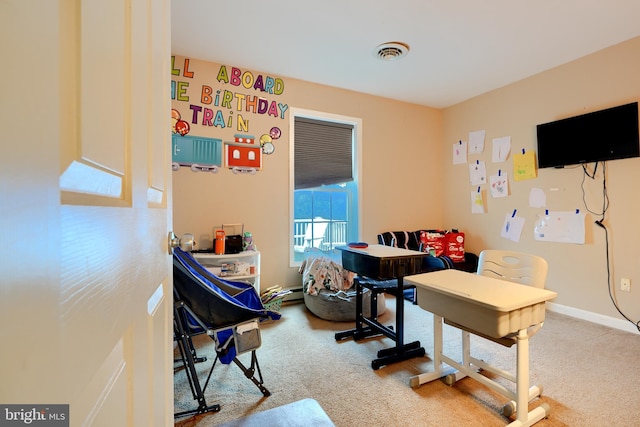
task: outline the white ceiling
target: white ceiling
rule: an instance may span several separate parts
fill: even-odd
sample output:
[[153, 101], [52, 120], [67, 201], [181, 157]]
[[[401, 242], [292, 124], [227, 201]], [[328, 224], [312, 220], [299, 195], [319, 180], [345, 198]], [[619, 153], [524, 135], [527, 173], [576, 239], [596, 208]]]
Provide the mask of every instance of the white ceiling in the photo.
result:
[[[283, 78], [293, 78], [438, 108], [446, 107], [640, 35], [640, 0], [324, 0], [311, 2], [306, 0], [172, 0], [172, 53]], [[397, 61], [381, 61], [373, 56], [375, 46], [390, 41], [402, 41], [410, 46], [409, 55]]]

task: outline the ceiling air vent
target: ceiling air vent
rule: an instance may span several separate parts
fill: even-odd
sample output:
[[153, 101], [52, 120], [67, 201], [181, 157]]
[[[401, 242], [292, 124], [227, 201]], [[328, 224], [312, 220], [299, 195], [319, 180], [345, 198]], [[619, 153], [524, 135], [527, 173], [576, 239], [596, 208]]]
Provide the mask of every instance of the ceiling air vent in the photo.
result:
[[380, 45], [375, 48], [374, 52], [374, 56], [381, 60], [386, 61], [394, 61], [406, 56], [409, 50], [409, 46], [406, 44], [398, 42], [388, 42]]

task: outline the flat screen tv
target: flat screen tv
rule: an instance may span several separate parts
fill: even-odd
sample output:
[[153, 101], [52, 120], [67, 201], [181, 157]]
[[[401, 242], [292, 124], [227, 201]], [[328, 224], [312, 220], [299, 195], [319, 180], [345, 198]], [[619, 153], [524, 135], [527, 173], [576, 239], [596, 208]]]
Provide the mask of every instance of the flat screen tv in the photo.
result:
[[537, 155], [539, 168], [560, 168], [564, 166], [634, 157], [640, 157], [638, 102], [628, 104], [542, 124], [537, 125]]

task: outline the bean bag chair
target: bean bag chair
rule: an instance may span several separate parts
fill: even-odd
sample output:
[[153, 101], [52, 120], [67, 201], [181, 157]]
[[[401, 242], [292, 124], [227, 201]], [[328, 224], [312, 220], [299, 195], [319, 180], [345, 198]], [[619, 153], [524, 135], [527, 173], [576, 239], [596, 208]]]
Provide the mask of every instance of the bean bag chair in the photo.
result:
[[[304, 305], [315, 315], [325, 320], [336, 321], [354, 321], [356, 317], [356, 292], [353, 283], [353, 273], [342, 268], [341, 263], [341, 252], [337, 250], [327, 252], [312, 248], [305, 250], [305, 259], [299, 270], [302, 277]], [[365, 317], [370, 317], [371, 309], [371, 300], [368, 289], [364, 289], [363, 310]], [[376, 303], [378, 315], [383, 314], [386, 309], [384, 294], [379, 294]]]

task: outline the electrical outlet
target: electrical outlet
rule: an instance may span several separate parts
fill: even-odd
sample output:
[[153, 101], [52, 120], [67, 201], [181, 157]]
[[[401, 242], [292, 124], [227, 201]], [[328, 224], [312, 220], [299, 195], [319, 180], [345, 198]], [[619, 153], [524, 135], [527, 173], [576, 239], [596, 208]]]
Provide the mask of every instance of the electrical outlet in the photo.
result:
[[620, 287], [621, 291], [630, 292], [630, 279], [628, 278], [621, 278]]

